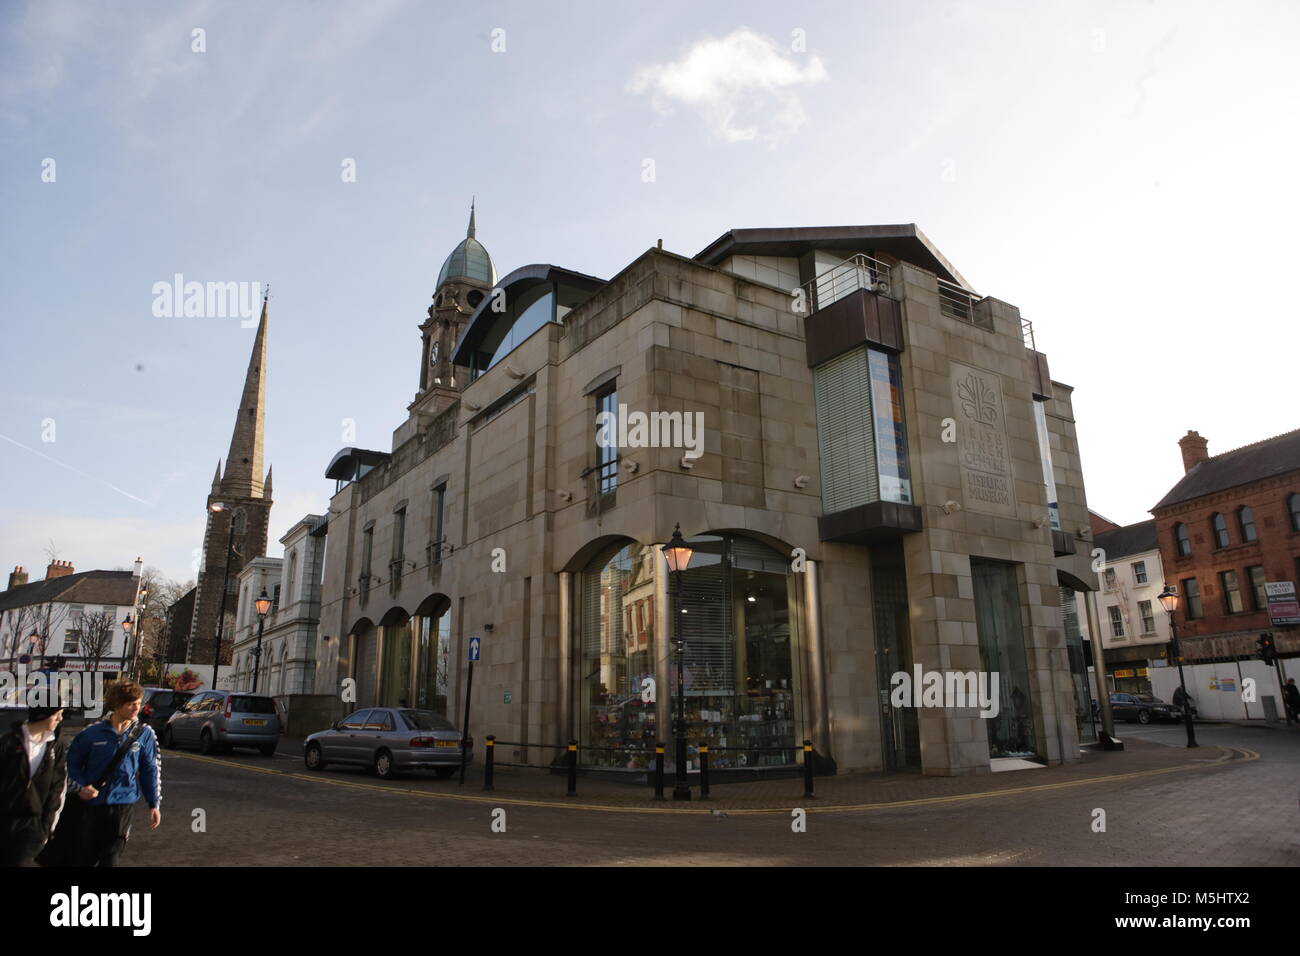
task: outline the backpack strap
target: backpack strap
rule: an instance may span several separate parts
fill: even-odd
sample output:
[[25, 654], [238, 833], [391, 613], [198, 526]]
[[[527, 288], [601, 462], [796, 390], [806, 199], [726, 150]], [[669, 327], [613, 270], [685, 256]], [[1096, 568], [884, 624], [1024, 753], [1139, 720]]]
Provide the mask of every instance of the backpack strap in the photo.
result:
[[129, 750], [142, 734], [145, 726], [143, 722], [137, 720], [134, 728], [128, 733], [125, 741], [120, 747], [99, 780], [95, 784], [95, 790], [102, 790], [108, 783]]

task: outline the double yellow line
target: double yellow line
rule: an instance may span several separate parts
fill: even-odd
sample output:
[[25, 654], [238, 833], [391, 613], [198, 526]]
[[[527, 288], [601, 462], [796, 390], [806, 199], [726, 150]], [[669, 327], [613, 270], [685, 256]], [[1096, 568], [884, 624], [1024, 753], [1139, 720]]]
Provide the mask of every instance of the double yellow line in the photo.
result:
[[[193, 754], [169, 751], [167, 756], [210, 763], [218, 766], [348, 788], [400, 795], [408, 795], [439, 800], [472, 802], [500, 806], [521, 806], [632, 814], [685, 814], [708, 815], [719, 812], [728, 816], [788, 814], [800, 801], [779, 808], [739, 809], [699, 807], [627, 807], [486, 795], [454, 794], [386, 786], [379, 784], [344, 780], [317, 775], [270, 769]], [[807, 813], [839, 813], [889, 810], [972, 801], [1011, 795], [1051, 791], [1194, 770], [1213, 769], [1235, 760], [1250, 761], [1259, 759], [1259, 753], [1243, 748], [1220, 747], [1225, 753], [1216, 760], [1182, 764], [1170, 767], [989, 791], [864, 804], [802, 807]]]

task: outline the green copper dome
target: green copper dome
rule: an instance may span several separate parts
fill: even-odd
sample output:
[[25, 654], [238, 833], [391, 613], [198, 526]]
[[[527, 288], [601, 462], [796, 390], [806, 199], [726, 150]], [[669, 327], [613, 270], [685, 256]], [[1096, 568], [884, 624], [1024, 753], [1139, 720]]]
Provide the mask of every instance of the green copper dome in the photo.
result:
[[487, 250], [476, 238], [475, 212], [473, 204], [466, 238], [457, 245], [443, 263], [438, 277], [437, 286], [441, 287], [444, 282], [453, 279], [468, 279], [484, 283], [490, 286], [495, 285], [496, 279], [495, 267]]

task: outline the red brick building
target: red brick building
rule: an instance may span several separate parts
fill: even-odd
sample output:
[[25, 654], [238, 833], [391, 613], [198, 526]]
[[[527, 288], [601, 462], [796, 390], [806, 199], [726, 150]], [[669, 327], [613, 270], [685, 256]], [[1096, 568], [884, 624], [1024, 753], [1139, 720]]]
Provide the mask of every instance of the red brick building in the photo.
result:
[[1192, 430], [1179, 441], [1186, 475], [1152, 508], [1166, 581], [1179, 589], [1180, 601], [1175, 617], [1185, 659], [1207, 660], [1255, 656], [1258, 634], [1271, 630], [1281, 656], [1300, 654], [1300, 628], [1270, 626], [1264, 582], [1300, 582], [1300, 434], [1298, 430], [1210, 457], [1207, 440]]

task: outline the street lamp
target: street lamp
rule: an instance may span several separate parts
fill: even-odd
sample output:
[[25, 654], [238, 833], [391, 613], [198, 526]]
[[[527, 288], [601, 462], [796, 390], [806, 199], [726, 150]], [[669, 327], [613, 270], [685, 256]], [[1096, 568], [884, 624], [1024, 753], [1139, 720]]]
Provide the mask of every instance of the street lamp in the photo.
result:
[[677, 524], [669, 543], [662, 548], [674, 580], [676, 612], [674, 616], [674, 647], [677, 657], [677, 716], [674, 722], [676, 772], [673, 800], [691, 800], [691, 793], [687, 778], [687, 759], [686, 722], [684, 706], [684, 643], [681, 637], [680, 617], [683, 611], [681, 607], [681, 576], [689, 565], [693, 552], [679, 533], [681, 525]]
[[1158, 595], [1158, 599], [1169, 616], [1171, 639], [1171, 651], [1177, 658], [1183, 701], [1182, 707], [1184, 714], [1188, 748], [1194, 748], [1199, 746], [1195, 738], [1191, 710], [1191, 702], [1186, 690], [1182, 659], [1175, 626], [1174, 615], [1179, 603], [1179, 596], [1176, 588], [1166, 583], [1163, 591]]
[[130, 611], [121, 625], [125, 635], [123, 653], [119, 670], [119, 677], [126, 677], [126, 663], [131, 637], [135, 624], [132, 619]]
[[260, 666], [260, 659], [262, 652], [263, 631], [265, 617], [269, 611], [271, 602], [263, 585], [260, 596], [254, 601], [259, 620], [258, 640], [254, 653], [255, 665], [252, 692], [257, 694]]
[[[221, 651], [224, 635], [224, 614], [228, 589], [230, 561], [233, 550], [234, 522], [233, 514], [230, 519], [225, 565], [221, 587], [221, 598], [220, 602], [212, 684], [213, 689], [217, 689], [217, 678], [220, 662]], [[228, 506], [222, 502], [214, 502], [208, 507], [213, 514], [218, 514], [226, 510]]]

